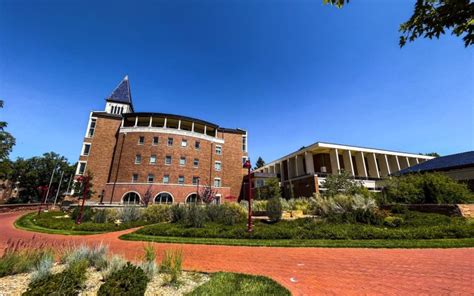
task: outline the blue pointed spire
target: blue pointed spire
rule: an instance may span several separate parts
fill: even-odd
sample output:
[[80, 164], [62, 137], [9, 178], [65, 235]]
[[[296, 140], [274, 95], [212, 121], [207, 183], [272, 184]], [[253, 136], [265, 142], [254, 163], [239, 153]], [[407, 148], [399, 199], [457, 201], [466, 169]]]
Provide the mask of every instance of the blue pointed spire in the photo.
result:
[[124, 103], [131, 104], [132, 104], [132, 100], [131, 96], [129, 80], [128, 79], [128, 75], [126, 75], [119, 85], [115, 88], [111, 94], [107, 99], [107, 100]]

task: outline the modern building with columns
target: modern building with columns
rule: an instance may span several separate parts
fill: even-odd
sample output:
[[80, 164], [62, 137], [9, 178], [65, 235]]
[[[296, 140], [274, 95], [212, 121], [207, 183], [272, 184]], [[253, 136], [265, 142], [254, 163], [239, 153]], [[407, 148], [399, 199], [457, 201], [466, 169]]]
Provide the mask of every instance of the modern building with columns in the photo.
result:
[[370, 191], [380, 191], [376, 181], [389, 176], [401, 170], [433, 158], [434, 157], [411, 153], [399, 152], [387, 150], [321, 142], [316, 143], [271, 162], [256, 170], [256, 172], [274, 174], [280, 179], [284, 195], [288, 197], [310, 196], [314, 193], [324, 189], [323, 184], [325, 179], [328, 174], [336, 174], [343, 170], [347, 172], [356, 179], [360, 180]]

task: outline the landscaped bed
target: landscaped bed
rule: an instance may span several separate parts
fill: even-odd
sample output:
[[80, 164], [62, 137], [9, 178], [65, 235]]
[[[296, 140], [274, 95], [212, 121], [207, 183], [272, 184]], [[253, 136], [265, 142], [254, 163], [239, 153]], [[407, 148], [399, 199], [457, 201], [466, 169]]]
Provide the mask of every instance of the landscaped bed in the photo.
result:
[[183, 223], [162, 223], [146, 226], [133, 233], [122, 236], [121, 238], [131, 240], [145, 240], [160, 242], [244, 245], [285, 246], [359, 247], [474, 247], [474, 221], [470, 221], [460, 217], [452, 217], [436, 214], [408, 211], [402, 214], [394, 214], [381, 225], [373, 225], [357, 223], [342, 223], [330, 222], [320, 219], [309, 218], [269, 223], [256, 220], [252, 234], [247, 232], [245, 223], [240, 223], [233, 225], [224, 225], [216, 223], [204, 223], [203, 227], [191, 227]]
[[[180, 250], [165, 250], [160, 264], [156, 263], [156, 254], [152, 244], [144, 245], [144, 255], [141, 261], [135, 262], [128, 262], [119, 256], [109, 254], [107, 246], [101, 245], [90, 247], [84, 245], [57, 250], [47, 249], [38, 250], [33, 247], [33, 242], [21, 243], [15, 243], [9, 242], [4, 254], [0, 258], [0, 295], [111, 295], [229, 295], [231, 291], [233, 295], [290, 295], [289, 291], [274, 281], [266, 277], [229, 273], [210, 274], [198, 272], [188, 272], [181, 270], [184, 258]], [[59, 262], [55, 262], [54, 255], [60, 258]]]
[[[15, 226], [19, 228], [32, 231], [56, 234], [74, 235], [89, 234], [94, 234], [128, 229], [152, 223], [150, 221], [140, 220], [130, 221], [119, 223], [115, 223], [115, 219], [105, 219], [100, 221], [92, 220], [92, 216], [85, 216], [86, 219], [80, 224], [76, 224], [74, 217], [71, 217], [70, 213], [59, 211], [51, 211], [47, 212], [42, 212], [39, 216], [37, 212], [26, 214], [15, 221]], [[90, 209], [86, 211], [91, 211]]]

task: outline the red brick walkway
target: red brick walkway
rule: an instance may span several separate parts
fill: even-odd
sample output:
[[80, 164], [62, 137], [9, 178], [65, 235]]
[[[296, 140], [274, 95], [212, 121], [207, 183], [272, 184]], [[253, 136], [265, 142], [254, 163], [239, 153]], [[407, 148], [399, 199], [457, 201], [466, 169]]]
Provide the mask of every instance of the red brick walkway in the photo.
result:
[[[474, 249], [352, 249], [318, 248], [276, 248], [165, 244], [156, 244], [157, 251], [161, 254], [165, 249], [178, 248], [183, 250], [185, 258], [184, 267], [189, 270], [210, 271], [229, 271], [263, 275], [271, 277], [290, 289], [294, 295], [443, 295], [474, 295]], [[17, 239], [30, 240], [34, 234], [36, 242], [47, 242], [54, 245], [69, 243], [94, 243], [103, 242], [109, 245], [112, 252], [121, 254], [131, 259], [139, 258], [143, 252], [143, 242], [120, 241], [118, 236], [131, 230], [99, 235], [71, 236], [41, 234], [15, 229], [12, 224], [20, 213], [0, 214], [0, 250], [4, 249], [7, 239]]]

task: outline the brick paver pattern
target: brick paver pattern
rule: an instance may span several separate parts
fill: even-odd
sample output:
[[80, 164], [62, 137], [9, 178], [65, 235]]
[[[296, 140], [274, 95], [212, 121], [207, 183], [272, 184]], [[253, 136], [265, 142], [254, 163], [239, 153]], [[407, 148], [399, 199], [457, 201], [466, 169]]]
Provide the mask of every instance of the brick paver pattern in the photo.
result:
[[[185, 269], [209, 272], [224, 271], [263, 275], [274, 279], [289, 289], [295, 295], [474, 295], [474, 248], [450, 249], [374, 249], [352, 248], [295, 248], [222, 246], [154, 243], [155, 249], [159, 255], [157, 260], [161, 260], [161, 254], [167, 249], [183, 249]], [[14, 228], [13, 223], [20, 213], [0, 213], [0, 250], [4, 249], [8, 239], [29, 241], [34, 235], [34, 242], [45, 243], [58, 247], [65, 244], [78, 245], [82, 243], [95, 244], [102, 242], [108, 245], [113, 253], [120, 254], [131, 260], [138, 260], [143, 254], [144, 242], [137, 242], [118, 240], [119, 236], [132, 230], [104, 234], [81, 236], [70, 236], [34, 233]]]

